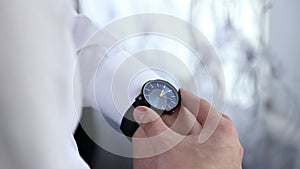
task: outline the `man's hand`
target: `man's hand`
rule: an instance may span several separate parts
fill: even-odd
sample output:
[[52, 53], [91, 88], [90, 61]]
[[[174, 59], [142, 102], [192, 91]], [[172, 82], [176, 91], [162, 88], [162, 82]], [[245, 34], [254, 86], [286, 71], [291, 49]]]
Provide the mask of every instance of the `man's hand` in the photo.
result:
[[219, 114], [208, 102], [195, 96], [191, 93], [183, 89], [180, 90], [182, 100], [181, 105], [175, 113], [171, 115], [163, 115], [160, 117], [153, 111], [146, 107], [139, 107], [135, 110], [134, 115], [135, 119], [139, 122], [140, 127], [135, 134], [133, 140], [134, 165], [134, 169], [242, 169], [241, 164], [243, 156], [243, 149], [238, 138], [237, 132], [231, 121], [227, 116]]

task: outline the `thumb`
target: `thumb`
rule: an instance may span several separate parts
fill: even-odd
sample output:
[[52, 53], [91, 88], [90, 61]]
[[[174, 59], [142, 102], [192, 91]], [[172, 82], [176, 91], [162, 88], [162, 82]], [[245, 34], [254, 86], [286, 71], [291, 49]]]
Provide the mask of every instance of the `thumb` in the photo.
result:
[[134, 111], [134, 117], [135, 119], [139, 124], [141, 128], [144, 132], [147, 138], [140, 138], [134, 139], [134, 156], [137, 157], [144, 157], [142, 158], [148, 157], [152, 157], [166, 152], [176, 146], [184, 137], [170, 129], [163, 121], [159, 115], [151, 109], [147, 107], [141, 106], [142, 107], [137, 107]]
[[145, 133], [147, 137], [152, 137], [160, 134], [169, 129], [168, 126], [167, 126], [156, 112], [149, 108], [144, 106], [138, 106], [134, 111], [134, 117], [137, 123], [139, 123], [140, 126]]

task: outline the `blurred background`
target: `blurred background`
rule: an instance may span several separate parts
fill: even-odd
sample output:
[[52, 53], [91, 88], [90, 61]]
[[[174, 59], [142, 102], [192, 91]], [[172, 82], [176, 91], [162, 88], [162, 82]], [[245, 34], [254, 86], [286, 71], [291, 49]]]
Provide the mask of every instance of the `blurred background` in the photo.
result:
[[[300, 15], [300, 1], [296, 0], [173, 0], [166, 1], [134, 0], [77, 0], [77, 6], [78, 12], [87, 16], [100, 27], [104, 26], [126, 16], [142, 13], [157, 13], [168, 14], [184, 20], [194, 25], [204, 34], [215, 49], [223, 66], [226, 88], [226, 102], [224, 113], [229, 115], [233, 120], [236, 126], [245, 151], [243, 169], [300, 169], [300, 112], [299, 108], [300, 98], [300, 74], [298, 70], [300, 59], [300, 24], [298, 16]], [[102, 149], [86, 136], [80, 125], [75, 135], [78, 142], [79, 149], [81, 154], [93, 169], [104, 168], [132, 168], [131, 159], [118, 156], [110, 153]], [[187, 48], [177, 47], [178, 44], [170, 42], [167, 38], [148, 36], [134, 39], [122, 44], [122, 48], [130, 53], [134, 53], [137, 49], [156, 48], [172, 52], [180, 56], [193, 67], [196, 74], [202, 74], [204, 70], [198, 69], [199, 65], [191, 62], [189, 58], [192, 57]], [[204, 89], [201, 93], [200, 97], [209, 98], [210, 92]], [[202, 80], [202, 86], [209, 86], [209, 80]], [[84, 111], [95, 111], [90, 108], [85, 108]]]

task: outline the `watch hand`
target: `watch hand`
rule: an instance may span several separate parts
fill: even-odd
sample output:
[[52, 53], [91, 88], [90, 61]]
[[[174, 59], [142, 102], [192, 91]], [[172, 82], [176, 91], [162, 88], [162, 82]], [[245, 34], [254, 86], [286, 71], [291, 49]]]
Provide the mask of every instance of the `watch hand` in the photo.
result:
[[167, 91], [163, 93], [162, 92], [162, 96], [166, 94], [167, 93], [171, 92], [173, 90], [169, 90]]
[[163, 95], [163, 91], [165, 90], [161, 90], [161, 92], [159, 96], [162, 97]]

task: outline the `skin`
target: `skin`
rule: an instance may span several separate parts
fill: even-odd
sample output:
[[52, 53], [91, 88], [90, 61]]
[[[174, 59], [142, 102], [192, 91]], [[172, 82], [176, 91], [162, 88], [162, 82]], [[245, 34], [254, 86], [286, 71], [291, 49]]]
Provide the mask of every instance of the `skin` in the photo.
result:
[[160, 117], [153, 111], [146, 107], [139, 107], [135, 109], [134, 116], [140, 127], [134, 135], [133, 141], [134, 169], [242, 169], [241, 165], [243, 156], [243, 149], [240, 143], [237, 132], [230, 118], [217, 112], [207, 101], [201, 99], [184, 89], [180, 89], [181, 98], [182, 98], [181, 104], [174, 114], [165, 114]]

